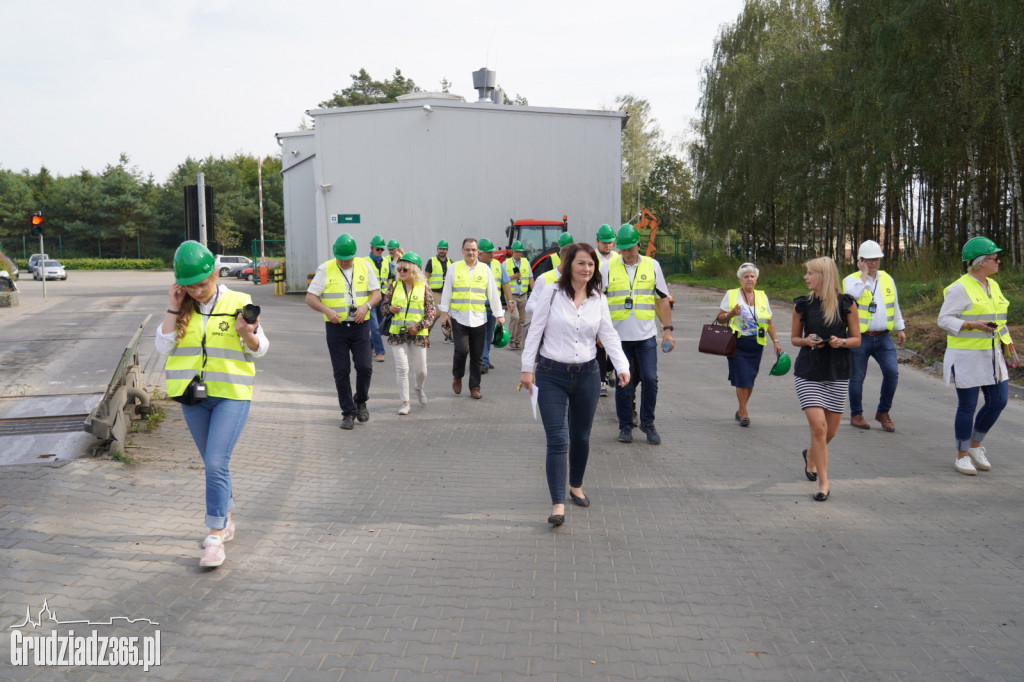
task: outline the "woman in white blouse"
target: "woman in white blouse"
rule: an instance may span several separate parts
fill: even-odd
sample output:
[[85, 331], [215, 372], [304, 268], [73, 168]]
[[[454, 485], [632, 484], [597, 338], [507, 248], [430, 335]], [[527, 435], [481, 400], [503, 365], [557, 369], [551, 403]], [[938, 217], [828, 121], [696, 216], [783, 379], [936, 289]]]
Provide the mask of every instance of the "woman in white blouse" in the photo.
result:
[[593, 247], [585, 243], [576, 243], [569, 246], [562, 257], [563, 272], [559, 280], [545, 289], [536, 302], [522, 358], [522, 385], [530, 391], [539, 390], [537, 400], [547, 439], [546, 473], [553, 506], [548, 522], [556, 527], [564, 523], [567, 454], [570, 499], [579, 506], [589, 507], [590, 501], [581, 488], [589, 454], [589, 439], [600, 391], [600, 373], [596, 357], [598, 337], [616, 369], [619, 386], [628, 385], [630, 378], [627, 361], [611, 321], [607, 300], [601, 290], [602, 279], [598, 267], [598, 257]]

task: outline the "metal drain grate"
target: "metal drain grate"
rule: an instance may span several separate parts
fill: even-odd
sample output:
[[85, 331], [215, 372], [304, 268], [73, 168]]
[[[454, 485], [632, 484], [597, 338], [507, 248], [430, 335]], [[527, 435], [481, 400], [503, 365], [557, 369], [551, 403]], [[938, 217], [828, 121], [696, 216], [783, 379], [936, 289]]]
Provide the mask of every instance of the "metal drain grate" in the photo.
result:
[[84, 425], [87, 414], [68, 415], [49, 417], [17, 418], [9, 419], [0, 419], [0, 437], [7, 436], [16, 436], [51, 433], [65, 433], [85, 431]]

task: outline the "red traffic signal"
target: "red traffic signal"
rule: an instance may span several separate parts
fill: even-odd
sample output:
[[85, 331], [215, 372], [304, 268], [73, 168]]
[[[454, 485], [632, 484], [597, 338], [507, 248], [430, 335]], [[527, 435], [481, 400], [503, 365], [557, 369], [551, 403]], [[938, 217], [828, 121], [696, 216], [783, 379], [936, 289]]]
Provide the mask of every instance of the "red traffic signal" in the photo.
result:
[[34, 226], [42, 224], [43, 219], [39, 211], [32, 216], [31, 221], [32, 225]]
[[43, 218], [40, 212], [36, 212], [31, 218], [31, 223], [33, 227], [32, 232], [33, 236], [39, 236], [43, 234], [43, 227], [42, 229]]

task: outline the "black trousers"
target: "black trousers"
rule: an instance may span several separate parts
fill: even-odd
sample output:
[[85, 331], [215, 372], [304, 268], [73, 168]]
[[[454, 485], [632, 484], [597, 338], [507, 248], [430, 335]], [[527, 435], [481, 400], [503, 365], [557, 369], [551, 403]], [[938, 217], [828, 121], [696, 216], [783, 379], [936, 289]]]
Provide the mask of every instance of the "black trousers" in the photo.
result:
[[467, 355], [470, 359], [469, 370], [469, 389], [480, 389], [486, 330], [486, 324], [475, 327], [464, 326], [451, 317], [453, 331], [454, 349], [452, 377], [461, 379], [465, 374]]
[[[333, 369], [333, 373], [341, 411], [346, 416], [356, 416], [356, 404], [367, 402], [373, 370], [371, 352], [369, 322], [358, 324], [325, 322], [327, 344]], [[356, 371], [356, 390], [354, 396], [351, 389], [350, 376], [352, 364]]]

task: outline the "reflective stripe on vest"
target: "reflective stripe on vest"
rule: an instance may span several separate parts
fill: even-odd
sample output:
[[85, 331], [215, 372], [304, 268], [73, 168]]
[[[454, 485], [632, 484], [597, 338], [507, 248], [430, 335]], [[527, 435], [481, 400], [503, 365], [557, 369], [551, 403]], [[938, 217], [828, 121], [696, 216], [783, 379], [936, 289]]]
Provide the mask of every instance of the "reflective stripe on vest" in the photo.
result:
[[449, 261], [446, 259], [445, 263], [443, 266], [440, 259], [435, 256], [430, 259], [431, 269], [428, 285], [433, 290], [443, 290], [446, 267]]
[[[336, 259], [331, 259], [325, 263], [326, 284], [323, 292], [319, 297], [322, 304], [336, 312], [340, 321], [348, 320], [348, 315], [350, 300], [348, 284]], [[370, 296], [368, 280], [369, 268], [363, 259], [354, 258], [352, 269], [352, 285], [354, 292], [354, 305], [358, 307], [368, 303]], [[329, 322], [329, 318], [325, 313], [324, 320]]]
[[[165, 364], [165, 378], [168, 397], [180, 396], [193, 378], [200, 374], [206, 385], [209, 396], [240, 400], [252, 400], [255, 370], [253, 360], [242, 350], [243, 343], [235, 328], [235, 311], [252, 302], [248, 294], [228, 290], [219, 296], [216, 305], [208, 318], [197, 312], [192, 314], [182, 339], [167, 357]], [[204, 318], [206, 320], [206, 360], [204, 368], [202, 354]]]
[[[1012, 341], [1006, 326], [1009, 302], [1002, 294], [998, 283], [990, 277], [988, 280], [991, 296], [983, 288], [979, 281], [969, 274], [965, 274], [954, 283], [961, 283], [972, 302], [972, 306], [959, 316], [964, 321], [991, 321], [997, 323], [997, 329], [993, 332], [970, 329], [947, 335], [947, 347], [952, 348], [972, 350], [986, 350], [994, 348], [997, 336], [1004, 343], [1008, 344]], [[944, 288], [944, 298], [952, 286]]]
[[[879, 270], [876, 274], [876, 284], [882, 291], [882, 295], [886, 310], [886, 329], [891, 332], [894, 328], [895, 314], [896, 288], [894, 281], [886, 272]], [[862, 296], [857, 300], [860, 329], [862, 334], [867, 331], [873, 315], [869, 310], [869, 306], [873, 299], [873, 291], [865, 286]], [[844, 291], [848, 282], [855, 278], [860, 278], [860, 272], [850, 274], [844, 281]]]
[[485, 306], [487, 302], [487, 266], [479, 261], [471, 272], [465, 261], [457, 261], [453, 266], [455, 270], [454, 275], [450, 310], [460, 311], [485, 312]]
[[[652, 259], [641, 256], [634, 273], [632, 288], [625, 263], [620, 259], [608, 267], [608, 290], [606, 294], [612, 321], [625, 320], [632, 314], [638, 320], [650, 320], [655, 318], [655, 308], [656, 300], [655, 289], [656, 277]], [[629, 296], [633, 298], [632, 309], [627, 309], [625, 303]]]
[[[766, 294], [762, 291], [755, 289], [754, 294], [755, 298], [754, 313], [758, 330], [762, 332], [756, 335], [759, 344], [763, 346], [767, 343], [768, 328], [772, 315]], [[741, 289], [737, 288], [728, 292], [728, 309], [731, 310], [737, 305]], [[733, 329], [737, 336], [741, 335], [740, 316], [738, 315], [731, 318], [728, 326]]]
[[[532, 275], [528, 262], [521, 258], [518, 263], [515, 263], [513, 258], [509, 257], [505, 262], [505, 270], [509, 278], [512, 293], [516, 295], [521, 294], [528, 293], [529, 287], [529, 280]], [[514, 274], [514, 271], [517, 266], [520, 271], [518, 275]]]
[[[391, 335], [399, 335], [402, 327], [409, 327], [421, 322], [425, 316], [425, 284], [419, 283], [414, 284], [410, 298], [406, 297], [406, 288], [402, 283], [397, 284], [391, 301], [392, 305], [402, 308], [401, 312], [392, 316], [392, 323], [389, 329]], [[426, 336], [431, 331], [425, 327], [417, 331], [417, 336]]]

